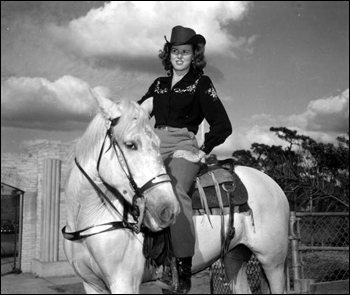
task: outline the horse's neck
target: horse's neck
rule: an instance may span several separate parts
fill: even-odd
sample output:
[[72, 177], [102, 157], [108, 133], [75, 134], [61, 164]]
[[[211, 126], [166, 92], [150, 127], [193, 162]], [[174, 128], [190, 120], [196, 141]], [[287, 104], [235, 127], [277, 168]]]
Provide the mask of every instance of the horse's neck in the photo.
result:
[[[68, 185], [78, 184], [73, 187], [69, 187], [67, 190], [67, 219], [76, 230], [83, 229], [80, 227], [85, 226], [85, 227], [113, 221], [122, 221], [122, 216], [104, 200], [102, 196], [99, 196], [91, 184], [86, 178], [79, 181], [76, 177], [80, 177], [77, 171], [72, 171], [71, 180], [70, 178], [71, 183]], [[98, 186], [108, 199], [109, 198], [120, 213], [123, 214], [123, 201], [112, 194], [106, 187], [106, 186], [100, 183]], [[92, 181], [96, 181], [94, 178]]]

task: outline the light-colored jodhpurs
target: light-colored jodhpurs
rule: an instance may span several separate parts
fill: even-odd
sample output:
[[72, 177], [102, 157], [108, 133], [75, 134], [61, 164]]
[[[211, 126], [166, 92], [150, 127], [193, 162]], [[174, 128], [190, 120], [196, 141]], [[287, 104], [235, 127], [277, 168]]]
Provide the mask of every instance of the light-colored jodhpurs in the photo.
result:
[[199, 148], [196, 138], [193, 132], [188, 131], [187, 128], [176, 128], [168, 127], [168, 130], [163, 130], [155, 129], [156, 134], [158, 135], [161, 141], [160, 151], [168, 173], [171, 178], [175, 193], [180, 203], [181, 211], [176, 220], [176, 223], [170, 227], [174, 255], [179, 258], [194, 256], [195, 238], [194, 226], [192, 216], [192, 199], [187, 195], [199, 170], [201, 164], [190, 162], [182, 158], [173, 158], [172, 155], [177, 150], [185, 150], [195, 152], [197, 152]]

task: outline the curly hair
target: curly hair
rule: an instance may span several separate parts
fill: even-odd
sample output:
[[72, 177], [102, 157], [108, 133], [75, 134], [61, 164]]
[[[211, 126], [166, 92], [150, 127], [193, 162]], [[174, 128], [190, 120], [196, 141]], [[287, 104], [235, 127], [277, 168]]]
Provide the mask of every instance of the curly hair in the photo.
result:
[[[194, 51], [193, 61], [192, 61], [190, 70], [195, 73], [199, 74], [203, 74], [204, 73], [203, 69], [205, 68], [206, 64], [206, 59], [204, 55], [205, 49], [205, 45], [201, 43], [200, 43], [196, 45], [192, 45], [193, 53]], [[170, 60], [170, 56], [171, 44], [169, 43], [165, 43], [164, 46], [163, 50], [160, 50], [158, 56], [161, 60], [165, 70], [169, 73], [167, 74], [171, 76], [173, 67]]]

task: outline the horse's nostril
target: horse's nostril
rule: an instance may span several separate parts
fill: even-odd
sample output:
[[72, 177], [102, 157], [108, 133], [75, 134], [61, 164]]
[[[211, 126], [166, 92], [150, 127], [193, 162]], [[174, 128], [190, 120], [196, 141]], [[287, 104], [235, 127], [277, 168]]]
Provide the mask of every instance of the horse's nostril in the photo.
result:
[[172, 210], [171, 211], [167, 205], [165, 208], [164, 206], [164, 208], [160, 210], [160, 214], [159, 215], [160, 219], [164, 222], [168, 222], [172, 220], [174, 216], [174, 214]]

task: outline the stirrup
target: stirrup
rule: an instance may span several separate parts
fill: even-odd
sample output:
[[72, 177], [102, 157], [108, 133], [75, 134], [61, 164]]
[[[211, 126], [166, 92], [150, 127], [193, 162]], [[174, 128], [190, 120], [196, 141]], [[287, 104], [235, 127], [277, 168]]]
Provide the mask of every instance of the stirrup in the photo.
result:
[[177, 261], [175, 257], [172, 257], [170, 265], [170, 268], [169, 266], [165, 266], [162, 278], [156, 281], [156, 285], [165, 290], [173, 289], [177, 289], [179, 285], [179, 278], [177, 266]]

